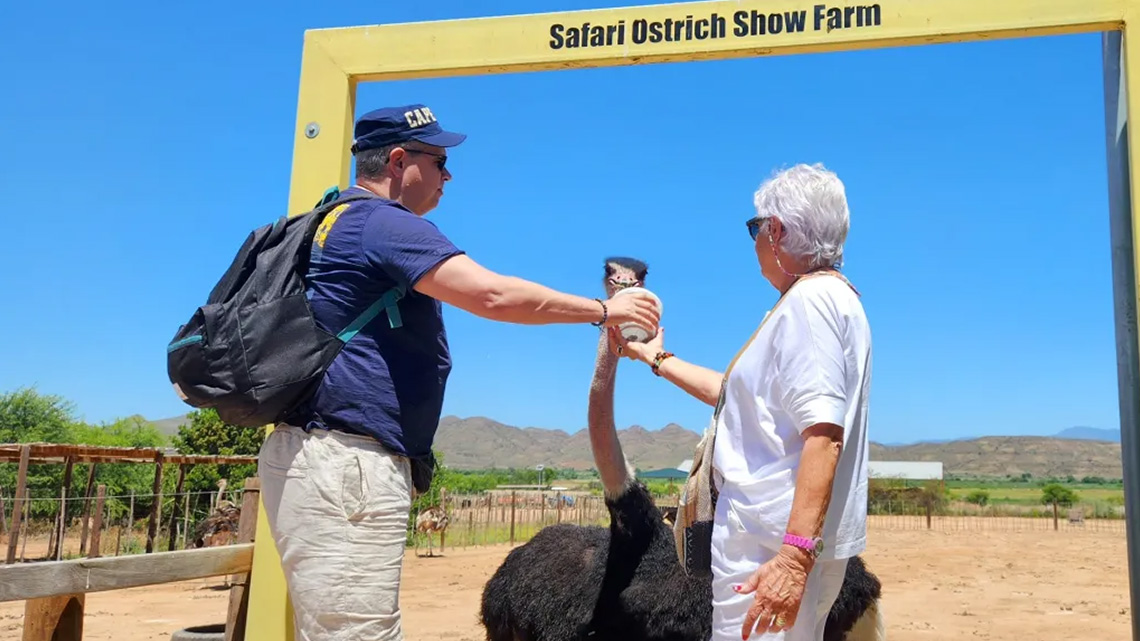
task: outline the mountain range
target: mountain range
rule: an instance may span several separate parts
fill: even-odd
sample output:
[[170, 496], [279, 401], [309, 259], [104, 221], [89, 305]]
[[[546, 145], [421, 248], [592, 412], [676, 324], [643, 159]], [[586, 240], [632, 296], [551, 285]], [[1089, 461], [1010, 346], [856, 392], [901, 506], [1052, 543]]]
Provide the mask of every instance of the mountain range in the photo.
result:
[[[1050, 436], [991, 436], [943, 441], [888, 445], [871, 443], [869, 456], [871, 461], [942, 461], [946, 475], [998, 477], [1028, 473], [1036, 477], [1060, 476], [1120, 478], [1123, 474], [1118, 430], [1113, 441], [1108, 430], [1093, 431], [1089, 428], [1076, 428]], [[588, 435], [585, 429], [570, 434], [562, 430], [512, 427], [484, 417], [463, 418], [448, 416], [441, 420], [436, 439], [437, 448], [444, 454], [445, 465], [459, 469], [468, 469], [546, 466], [588, 469], [593, 467]], [[699, 434], [675, 424], [670, 424], [656, 431], [635, 425], [618, 431], [623, 451], [633, 466], [643, 470], [676, 467], [685, 460], [692, 458]]]
[[[1028, 473], [1036, 477], [1060, 476], [1122, 478], [1120, 431], [1078, 426], [1047, 436], [995, 436], [885, 444], [872, 443], [869, 452], [871, 461], [942, 461], [946, 475], [998, 477]], [[447, 466], [463, 470], [495, 468], [531, 468], [540, 464], [548, 467], [590, 469], [594, 466], [587, 431], [583, 429], [572, 433], [556, 429], [510, 426], [486, 417], [466, 417], [446, 416], [441, 419], [435, 443]], [[692, 456], [700, 434], [671, 422], [663, 428], [650, 430], [637, 424], [618, 431], [624, 454], [635, 467], [644, 470], [676, 467]], [[164, 433], [173, 434], [186, 417], [173, 417], [152, 422]]]

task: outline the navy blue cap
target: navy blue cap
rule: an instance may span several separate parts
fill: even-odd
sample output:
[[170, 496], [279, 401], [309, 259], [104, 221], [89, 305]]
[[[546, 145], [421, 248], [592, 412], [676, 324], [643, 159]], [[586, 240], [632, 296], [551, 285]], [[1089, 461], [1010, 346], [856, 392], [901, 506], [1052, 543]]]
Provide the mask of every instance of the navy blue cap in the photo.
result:
[[452, 147], [458, 145], [466, 139], [466, 134], [445, 131], [439, 124], [435, 115], [429, 108], [421, 104], [414, 104], [405, 106], [380, 108], [364, 114], [355, 124], [352, 153], [413, 140], [440, 147]]

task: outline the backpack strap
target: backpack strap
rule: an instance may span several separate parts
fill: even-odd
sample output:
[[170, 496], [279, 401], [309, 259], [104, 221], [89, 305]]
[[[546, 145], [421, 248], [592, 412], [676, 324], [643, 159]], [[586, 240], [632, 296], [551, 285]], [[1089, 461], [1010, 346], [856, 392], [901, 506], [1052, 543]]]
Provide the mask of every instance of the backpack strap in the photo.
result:
[[338, 338], [343, 342], [349, 342], [366, 324], [372, 320], [383, 310], [387, 312], [390, 327], [394, 329], [402, 327], [402, 320], [397, 303], [404, 295], [405, 291], [402, 286], [398, 285], [387, 291], [376, 301], [362, 312], [357, 318], [338, 334]]
[[[402, 318], [397, 303], [404, 297], [406, 290], [402, 285], [398, 284], [388, 290], [376, 301], [367, 308], [337, 335], [338, 339], [345, 343], [352, 339], [357, 333], [383, 310], [388, 315], [390, 328], [396, 329], [402, 326]], [[334, 185], [327, 190], [313, 209], [323, 215], [337, 206], [349, 202], [374, 198], [379, 198], [370, 192], [343, 196], [338, 187]]]
[[334, 185], [325, 191], [320, 201], [315, 205], [313, 209], [318, 209], [338, 199], [341, 193], [338, 185]]
[[317, 203], [311, 211], [319, 217], [322, 217], [327, 214], [340, 205], [355, 201], [380, 198], [370, 192], [345, 195], [341, 192], [337, 186], [333, 186], [326, 191], [320, 202]]

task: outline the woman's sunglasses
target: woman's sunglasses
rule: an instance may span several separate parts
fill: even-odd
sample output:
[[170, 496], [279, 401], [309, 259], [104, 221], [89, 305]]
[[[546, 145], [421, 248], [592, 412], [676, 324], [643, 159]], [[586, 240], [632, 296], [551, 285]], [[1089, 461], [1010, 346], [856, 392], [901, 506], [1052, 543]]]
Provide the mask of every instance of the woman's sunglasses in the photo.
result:
[[750, 236], [753, 241], [756, 240], [762, 227], [768, 218], [756, 216], [745, 222]]

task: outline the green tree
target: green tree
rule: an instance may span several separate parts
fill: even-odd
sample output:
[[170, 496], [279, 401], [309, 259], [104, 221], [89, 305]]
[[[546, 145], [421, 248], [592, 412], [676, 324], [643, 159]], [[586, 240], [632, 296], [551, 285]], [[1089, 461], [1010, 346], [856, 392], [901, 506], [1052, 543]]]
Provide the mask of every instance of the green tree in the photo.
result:
[[[137, 495], [134, 518], [147, 514], [152, 502], [154, 465], [142, 463], [99, 463], [96, 469], [96, 485], [105, 484], [109, 514], [112, 519], [118, 519], [126, 514], [130, 502], [128, 496], [132, 493]], [[108, 424], [94, 425], [79, 423], [72, 425], [72, 443], [106, 447], [139, 448], [164, 448], [169, 440], [151, 423], [140, 416], [134, 415], [116, 420]], [[84, 482], [89, 467], [85, 465], [75, 467], [73, 495], [78, 495], [85, 491]], [[164, 493], [172, 491], [173, 486], [164, 470]]]
[[1056, 483], [1052, 483], [1045, 485], [1042, 489], [1042, 504], [1050, 504], [1057, 503], [1058, 505], [1067, 507], [1072, 505], [1077, 499], [1076, 493], [1060, 484]]
[[148, 448], [160, 448], [167, 445], [167, 438], [151, 423], [139, 415], [133, 415], [128, 417], [119, 419], [109, 424], [103, 424], [95, 426], [84, 423], [76, 423], [72, 425], [70, 439], [71, 443], [107, 447]]
[[987, 491], [978, 489], [971, 492], [964, 498], [966, 502], [983, 507], [989, 503], [990, 496]]
[[[0, 394], [0, 443], [70, 443], [75, 419], [73, 404], [60, 396], [41, 394], [36, 389], [27, 387]], [[56, 464], [30, 464], [26, 479], [26, 489], [33, 499], [44, 498], [49, 500], [31, 502], [30, 511], [33, 518], [41, 518], [55, 513], [59, 505], [49, 499], [58, 498], [64, 474], [64, 466]], [[17, 485], [18, 463], [0, 464], [0, 486], [6, 497], [12, 497]]]
[[33, 388], [21, 388], [15, 391], [0, 394], [0, 443], [26, 443], [33, 442], [64, 443], [71, 442], [70, 435], [72, 425], [75, 421], [73, 404], [58, 395], [42, 395]]
[[[172, 440], [174, 447], [182, 454], [246, 456], [257, 456], [264, 439], [265, 431], [260, 427], [245, 428], [224, 423], [214, 409], [193, 410], [189, 415], [190, 422], [181, 426]], [[209, 493], [217, 491], [217, 482], [224, 477], [227, 481], [228, 488], [241, 488], [246, 478], [253, 477], [258, 473], [256, 464], [213, 464], [207, 465], [195, 465], [187, 475], [183, 491]], [[192, 502], [196, 503], [201, 500], [192, 498]]]

